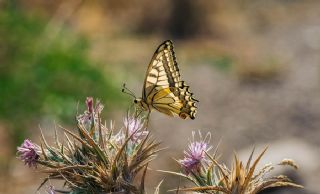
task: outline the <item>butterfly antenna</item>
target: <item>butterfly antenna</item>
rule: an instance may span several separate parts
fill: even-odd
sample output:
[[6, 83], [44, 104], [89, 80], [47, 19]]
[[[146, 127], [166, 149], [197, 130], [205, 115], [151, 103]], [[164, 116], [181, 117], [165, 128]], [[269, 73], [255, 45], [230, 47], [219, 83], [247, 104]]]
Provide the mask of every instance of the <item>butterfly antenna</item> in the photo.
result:
[[134, 98], [136, 98], [136, 97], [132, 91], [127, 88], [125, 82], [123, 85], [122, 92], [131, 96]]

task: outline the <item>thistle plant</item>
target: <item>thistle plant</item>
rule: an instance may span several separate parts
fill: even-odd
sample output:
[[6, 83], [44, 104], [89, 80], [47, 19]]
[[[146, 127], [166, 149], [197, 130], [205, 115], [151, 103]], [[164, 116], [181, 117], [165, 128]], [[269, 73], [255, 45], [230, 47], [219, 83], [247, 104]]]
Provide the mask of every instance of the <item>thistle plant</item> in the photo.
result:
[[[264, 149], [254, 161], [253, 159], [254, 149], [245, 165], [238, 158], [236, 154], [234, 156], [234, 161], [232, 167], [230, 168], [218, 161], [217, 156], [217, 148], [213, 155], [208, 154], [208, 144], [200, 138], [200, 141], [194, 141], [190, 142], [188, 151], [183, 152], [185, 153], [184, 159], [177, 161], [182, 168], [183, 172], [179, 172], [161, 171], [180, 176], [192, 182], [195, 186], [193, 187], [176, 189], [176, 191], [191, 191], [200, 193], [227, 194], [255, 194], [267, 188], [287, 186], [299, 188], [304, 188], [300, 185], [292, 182], [287, 176], [283, 175], [268, 177], [267, 174], [274, 170], [275, 165], [267, 164], [261, 169], [257, 171], [256, 167], [262, 157], [268, 148]], [[294, 169], [298, 169], [297, 163], [290, 159], [283, 159], [278, 165], [294, 167]]]
[[[100, 116], [103, 109], [103, 105], [98, 100], [95, 105], [92, 98], [87, 98], [86, 103], [87, 109], [84, 113], [77, 116], [77, 133], [60, 126], [58, 127], [64, 131], [64, 135], [65, 141], [60, 142], [56, 130], [55, 133], [55, 141], [54, 145], [49, 145], [41, 132], [42, 136], [40, 145], [35, 144], [29, 140], [25, 140], [18, 150], [17, 154], [22, 161], [30, 167], [36, 168], [41, 167], [41, 171], [48, 175], [40, 187], [44, 185], [48, 180], [54, 179], [63, 180], [65, 183], [65, 190], [58, 190], [51, 187], [47, 193], [53, 193], [58, 192], [62, 193], [79, 194], [84, 193], [88, 194], [113, 193], [145, 193], [144, 184], [148, 164], [155, 158], [156, 154], [159, 150], [159, 143], [151, 139], [150, 132], [146, 130], [145, 119], [138, 116], [129, 116], [124, 119], [124, 126], [117, 132], [112, 121], [110, 126], [106, 126], [105, 122], [102, 122]], [[140, 171], [142, 175], [139, 181], [137, 175]]]
[[[64, 189], [56, 189], [52, 186], [47, 187], [46, 193], [53, 194], [60, 193], [81, 194], [127, 193], [145, 194], [145, 180], [149, 164], [160, 150], [159, 143], [152, 139], [150, 133], [147, 129], [148, 118], [143, 117], [139, 109], [134, 109], [133, 114], [128, 114], [123, 121], [123, 127], [117, 130], [113, 122], [108, 126], [102, 120], [100, 116], [103, 110], [103, 106], [98, 100], [95, 104], [93, 98], [89, 97], [85, 100], [87, 109], [83, 113], [76, 116], [77, 126], [75, 131], [59, 126], [58, 128], [64, 132], [64, 140], [60, 141], [55, 129], [54, 145], [49, 145], [41, 130], [41, 141], [40, 146], [27, 139], [17, 149], [18, 158], [31, 168], [37, 168], [48, 175], [39, 188], [49, 181], [55, 179], [64, 181]], [[219, 161], [217, 153], [217, 146], [212, 155], [208, 153], [214, 148], [210, 145], [211, 134], [207, 133], [203, 138], [199, 130], [199, 139], [196, 135], [193, 131], [192, 137], [182, 159], [176, 161], [181, 167], [181, 172], [162, 171], [183, 177], [191, 182], [195, 186], [175, 189], [176, 192], [189, 191], [198, 193], [225, 194], [255, 194], [267, 188], [286, 186], [301, 188], [303, 187], [291, 181], [288, 177], [283, 175], [275, 176], [267, 176], [276, 166], [271, 164], [267, 164], [259, 170], [255, 169], [267, 149], [263, 150], [256, 159], [253, 159], [254, 149], [246, 163], [239, 160], [235, 153], [231, 169]], [[289, 166], [299, 169], [292, 159], [284, 159], [277, 166]], [[154, 194], [159, 194], [162, 180], [155, 190]]]

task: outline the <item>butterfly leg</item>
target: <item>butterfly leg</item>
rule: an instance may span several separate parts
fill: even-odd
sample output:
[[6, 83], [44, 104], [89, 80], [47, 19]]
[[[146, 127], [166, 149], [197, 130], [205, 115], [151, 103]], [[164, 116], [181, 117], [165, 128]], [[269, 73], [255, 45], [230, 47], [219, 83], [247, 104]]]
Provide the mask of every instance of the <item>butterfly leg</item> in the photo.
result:
[[149, 108], [148, 111], [146, 118], [146, 128], [148, 128], [150, 116], [151, 111]]
[[135, 114], [135, 118], [136, 118], [140, 117], [143, 111], [144, 110], [138, 109], [136, 109]]

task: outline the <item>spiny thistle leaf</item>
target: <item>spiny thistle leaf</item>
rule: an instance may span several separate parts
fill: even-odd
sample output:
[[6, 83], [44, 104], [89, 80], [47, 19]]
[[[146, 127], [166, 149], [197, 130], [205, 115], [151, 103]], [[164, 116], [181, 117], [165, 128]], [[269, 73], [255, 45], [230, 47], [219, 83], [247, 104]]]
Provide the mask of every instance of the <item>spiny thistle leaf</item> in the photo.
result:
[[[243, 184], [243, 188], [246, 188], [249, 183], [252, 179], [251, 179], [255, 170], [256, 166], [266, 151], [267, 149], [266, 147], [254, 162], [252, 166], [251, 166], [249, 171], [247, 175], [245, 177], [245, 182]], [[252, 158], [248, 159], [251, 160], [251, 159]]]
[[155, 189], [155, 190], [154, 194], [160, 194], [160, 187], [163, 182], [163, 180], [161, 180]]

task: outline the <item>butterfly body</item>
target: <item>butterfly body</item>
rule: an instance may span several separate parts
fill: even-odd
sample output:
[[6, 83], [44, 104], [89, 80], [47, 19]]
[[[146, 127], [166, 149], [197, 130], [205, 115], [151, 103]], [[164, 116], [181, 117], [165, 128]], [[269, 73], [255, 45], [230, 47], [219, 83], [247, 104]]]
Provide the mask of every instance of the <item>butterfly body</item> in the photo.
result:
[[137, 98], [133, 101], [144, 110], [149, 112], [154, 109], [158, 110], [158, 111], [170, 116], [178, 116], [183, 119], [189, 118], [193, 119], [195, 118], [196, 110], [195, 102], [199, 102], [193, 98], [192, 94], [189, 89], [189, 86], [185, 85], [185, 82], [181, 80], [178, 66], [173, 48], [173, 44], [169, 39], [160, 45], [154, 54], [148, 67], [141, 98]]
[[141, 107], [144, 111], [150, 111], [151, 109], [147, 103], [142, 100], [142, 98], [136, 98], [134, 101], [134, 103]]

